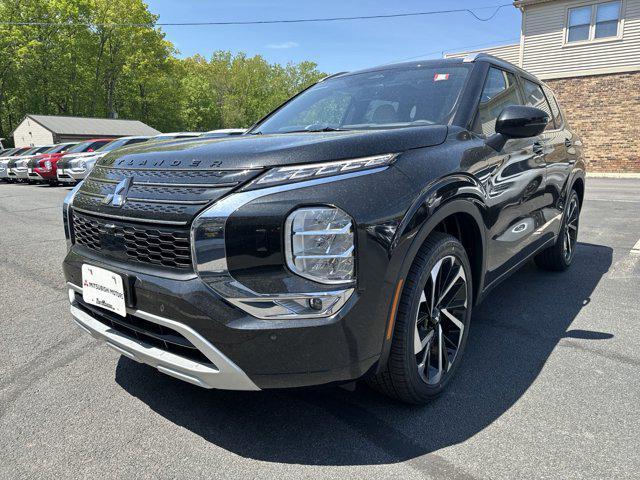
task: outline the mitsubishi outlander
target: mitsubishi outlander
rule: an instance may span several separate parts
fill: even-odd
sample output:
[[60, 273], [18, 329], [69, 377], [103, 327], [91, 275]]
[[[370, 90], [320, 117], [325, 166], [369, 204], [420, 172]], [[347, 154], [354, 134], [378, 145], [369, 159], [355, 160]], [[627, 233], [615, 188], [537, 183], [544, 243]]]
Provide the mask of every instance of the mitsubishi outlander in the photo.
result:
[[581, 141], [572, 130], [552, 91], [535, 77], [510, 64], [485, 54], [465, 58], [395, 64], [331, 76], [298, 94], [241, 135], [142, 145], [108, 153], [66, 198], [63, 215], [69, 250], [63, 265], [73, 317], [81, 328], [123, 355], [180, 379], [207, 388], [254, 390], [348, 383], [362, 378], [379, 391], [399, 400], [420, 405], [443, 391], [460, 365], [467, 341], [473, 341], [472, 310], [490, 290], [531, 258], [543, 269], [562, 271], [574, 260], [585, 180]]

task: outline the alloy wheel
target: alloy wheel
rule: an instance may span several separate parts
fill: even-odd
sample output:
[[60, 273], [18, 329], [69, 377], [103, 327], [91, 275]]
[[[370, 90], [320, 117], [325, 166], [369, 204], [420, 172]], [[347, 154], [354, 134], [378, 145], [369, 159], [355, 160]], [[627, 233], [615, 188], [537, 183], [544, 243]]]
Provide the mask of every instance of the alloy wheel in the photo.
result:
[[579, 217], [579, 210], [577, 197], [573, 196], [570, 201], [567, 211], [566, 223], [564, 231], [563, 246], [566, 263], [570, 262], [574, 253], [578, 235]]
[[457, 357], [463, 337], [467, 307], [467, 281], [464, 269], [461, 263], [455, 256], [450, 255], [442, 258], [433, 266], [421, 295], [420, 301], [415, 321], [414, 342], [414, 351], [419, 374], [423, 381], [431, 385], [439, 383], [444, 375], [450, 370]]

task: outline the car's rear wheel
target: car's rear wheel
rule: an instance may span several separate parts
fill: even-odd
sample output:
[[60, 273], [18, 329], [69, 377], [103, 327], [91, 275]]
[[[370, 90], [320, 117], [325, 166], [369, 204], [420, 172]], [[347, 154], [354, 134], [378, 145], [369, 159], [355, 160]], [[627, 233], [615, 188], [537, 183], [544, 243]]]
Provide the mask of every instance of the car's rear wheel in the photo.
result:
[[409, 403], [422, 404], [441, 393], [460, 363], [465, 346], [471, 314], [472, 298], [471, 270], [464, 246], [454, 237], [435, 231], [427, 240], [416, 257], [404, 284], [397, 312], [389, 359], [380, 372], [369, 379], [370, 385], [393, 398]]
[[570, 266], [574, 258], [577, 245], [578, 232], [579, 228], [580, 202], [577, 192], [573, 189], [569, 196], [565, 213], [558, 237], [554, 245], [540, 252], [535, 258], [535, 263], [542, 269], [554, 271], [564, 271]]

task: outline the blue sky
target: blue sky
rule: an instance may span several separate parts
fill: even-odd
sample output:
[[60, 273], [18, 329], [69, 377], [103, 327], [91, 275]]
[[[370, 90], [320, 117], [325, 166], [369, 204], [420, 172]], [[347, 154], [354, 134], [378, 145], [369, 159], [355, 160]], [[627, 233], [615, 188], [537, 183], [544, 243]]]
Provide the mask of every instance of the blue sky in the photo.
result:
[[[493, 20], [481, 23], [465, 12], [417, 17], [319, 23], [234, 26], [217, 26], [163, 27], [168, 39], [174, 43], [183, 57], [198, 53], [208, 58], [215, 50], [243, 51], [250, 55], [261, 54], [270, 62], [284, 63], [311, 60], [317, 62], [321, 70], [330, 73], [346, 70], [352, 70], [415, 57], [424, 58], [440, 58], [442, 51], [463, 50], [473, 46], [485, 46], [517, 43], [520, 29], [520, 13], [516, 8], [509, 6], [500, 10]], [[510, 3], [509, 0], [449, 0], [445, 1], [415, 0], [377, 2], [360, 0], [331, 0], [311, 1], [273, 0], [147, 0], [151, 11], [160, 15], [160, 22], [242, 21], [387, 14], [465, 8], [474, 8], [479, 16], [488, 17], [494, 10], [478, 8]]]

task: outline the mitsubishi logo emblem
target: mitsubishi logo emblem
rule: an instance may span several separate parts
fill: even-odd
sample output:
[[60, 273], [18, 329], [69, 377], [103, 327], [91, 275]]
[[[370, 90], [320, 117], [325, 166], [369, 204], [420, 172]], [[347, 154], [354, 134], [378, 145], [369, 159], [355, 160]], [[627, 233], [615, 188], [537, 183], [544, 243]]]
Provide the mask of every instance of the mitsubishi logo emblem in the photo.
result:
[[130, 177], [123, 180], [116, 185], [115, 189], [113, 194], [109, 194], [100, 202], [104, 205], [108, 205], [110, 204], [115, 207], [121, 207], [125, 204], [127, 195], [130, 188], [134, 180]]

